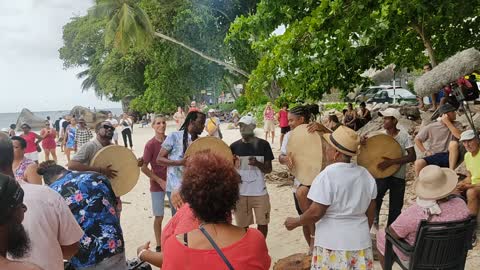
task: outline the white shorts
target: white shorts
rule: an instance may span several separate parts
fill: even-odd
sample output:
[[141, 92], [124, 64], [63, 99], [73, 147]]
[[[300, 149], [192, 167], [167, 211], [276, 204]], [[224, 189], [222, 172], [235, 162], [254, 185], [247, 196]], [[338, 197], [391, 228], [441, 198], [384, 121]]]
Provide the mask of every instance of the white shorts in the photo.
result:
[[34, 151], [36, 152], [26, 153], [23, 155], [28, 159], [35, 161], [38, 161], [39, 159], [39, 157], [38, 152]]
[[115, 129], [112, 140], [115, 142], [116, 141], [118, 141], [118, 137], [119, 137], [117, 129], [116, 131]]

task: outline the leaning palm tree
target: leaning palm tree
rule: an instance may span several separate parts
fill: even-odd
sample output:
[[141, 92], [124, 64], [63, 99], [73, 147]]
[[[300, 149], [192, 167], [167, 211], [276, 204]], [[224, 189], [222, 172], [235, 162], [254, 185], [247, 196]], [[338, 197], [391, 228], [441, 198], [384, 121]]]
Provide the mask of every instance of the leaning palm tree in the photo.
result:
[[105, 43], [112, 44], [124, 52], [132, 45], [143, 47], [148, 45], [155, 36], [181, 46], [205, 59], [218, 64], [235, 73], [240, 74], [248, 78], [249, 74], [245, 71], [228, 63], [210, 56], [175, 39], [154, 30], [148, 16], [138, 5], [138, 0], [97, 0], [95, 6], [90, 9], [90, 15], [97, 17], [107, 17], [109, 20], [105, 34]]
[[101, 99], [104, 97], [104, 93], [102, 91], [97, 79], [97, 74], [90, 69], [85, 69], [77, 74], [76, 77], [79, 79], [83, 79], [81, 86], [82, 88], [82, 92], [85, 92], [89, 90], [89, 89], [93, 89], [96, 96]]

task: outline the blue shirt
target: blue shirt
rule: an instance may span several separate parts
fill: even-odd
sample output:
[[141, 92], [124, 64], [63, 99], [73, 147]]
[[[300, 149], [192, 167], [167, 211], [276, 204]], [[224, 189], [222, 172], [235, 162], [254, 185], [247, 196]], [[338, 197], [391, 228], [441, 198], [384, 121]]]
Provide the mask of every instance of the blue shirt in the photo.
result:
[[[184, 154], [183, 139], [184, 131], [177, 131], [169, 135], [163, 143], [161, 147], [168, 151], [168, 160], [181, 160], [184, 158]], [[168, 166], [167, 171], [167, 179], [166, 192], [172, 192], [178, 190], [180, 187], [182, 182], [183, 166]], [[190, 145], [192, 141], [190, 133], [187, 140], [188, 140], [187, 144]]]
[[81, 268], [95, 265], [117, 254], [124, 252], [124, 243], [122, 230], [120, 225], [120, 221], [115, 210], [116, 204], [116, 198], [110, 183], [106, 177], [100, 174], [93, 172], [68, 172], [54, 183], [49, 186], [56, 191], [63, 197], [85, 234], [80, 241], [80, 248], [78, 252], [71, 260], [71, 264], [76, 268]]

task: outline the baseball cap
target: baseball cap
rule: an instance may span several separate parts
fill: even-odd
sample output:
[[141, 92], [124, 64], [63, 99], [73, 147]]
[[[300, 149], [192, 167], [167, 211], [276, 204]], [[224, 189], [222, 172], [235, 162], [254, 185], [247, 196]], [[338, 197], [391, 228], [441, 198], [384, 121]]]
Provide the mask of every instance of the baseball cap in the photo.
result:
[[400, 120], [401, 116], [400, 112], [397, 109], [393, 108], [387, 108], [387, 109], [381, 112], [378, 112], [378, 115], [382, 117], [393, 117], [398, 120]]
[[248, 114], [240, 118], [239, 123], [242, 123], [247, 125], [256, 124], [256, 122], [251, 113], [248, 113]]
[[440, 106], [439, 111], [438, 111], [441, 115], [449, 112], [456, 111], [456, 108], [450, 104], [448, 103], [446, 103]]
[[461, 133], [460, 141], [467, 141], [471, 140], [475, 138], [475, 132], [472, 130], [467, 130]]
[[208, 113], [214, 113], [216, 111], [214, 109], [210, 109], [209, 108]]

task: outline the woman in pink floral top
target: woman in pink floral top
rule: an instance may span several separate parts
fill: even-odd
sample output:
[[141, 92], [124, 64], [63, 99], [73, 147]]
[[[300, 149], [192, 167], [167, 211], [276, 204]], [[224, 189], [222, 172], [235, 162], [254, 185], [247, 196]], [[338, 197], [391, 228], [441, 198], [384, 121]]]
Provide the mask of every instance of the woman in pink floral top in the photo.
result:
[[[390, 230], [393, 236], [399, 239], [403, 239], [411, 245], [415, 245], [416, 238], [419, 225], [422, 220], [429, 220], [432, 222], [444, 222], [460, 220], [468, 218], [470, 214], [465, 201], [460, 198], [452, 197], [448, 196], [454, 189], [458, 178], [453, 170], [445, 168], [441, 168], [435, 165], [431, 165], [424, 168], [420, 173], [419, 178], [415, 183], [416, 193], [418, 197], [415, 203], [403, 211], [400, 215], [390, 226]], [[377, 247], [382, 256], [380, 256], [380, 262], [384, 267], [385, 239], [385, 230], [380, 230], [377, 234]], [[402, 261], [408, 261], [409, 257], [402, 253], [398, 249], [394, 248], [395, 252]], [[425, 192], [430, 194], [437, 193], [433, 196], [426, 196]]]
[[265, 140], [269, 141], [268, 140], [268, 136], [270, 132], [272, 140], [271, 143], [274, 144], [275, 130], [275, 125], [274, 120], [275, 112], [272, 106], [271, 102], [268, 102], [265, 109], [263, 114], [264, 116], [264, 124]]

